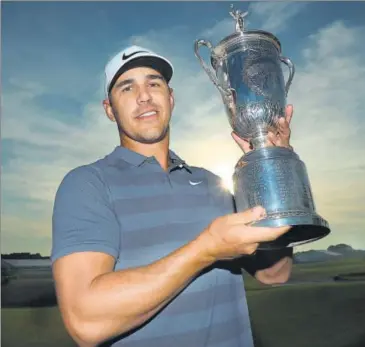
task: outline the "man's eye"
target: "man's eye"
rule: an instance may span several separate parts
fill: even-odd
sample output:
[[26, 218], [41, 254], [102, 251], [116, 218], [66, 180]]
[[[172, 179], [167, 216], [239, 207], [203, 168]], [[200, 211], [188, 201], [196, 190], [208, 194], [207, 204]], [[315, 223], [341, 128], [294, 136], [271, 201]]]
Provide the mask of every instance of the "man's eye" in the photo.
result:
[[161, 84], [154, 82], [150, 83], [150, 86], [155, 87], [161, 86], [159, 85]]
[[131, 91], [132, 87], [130, 86], [126, 86], [128, 87], [123, 88], [122, 91], [123, 92]]

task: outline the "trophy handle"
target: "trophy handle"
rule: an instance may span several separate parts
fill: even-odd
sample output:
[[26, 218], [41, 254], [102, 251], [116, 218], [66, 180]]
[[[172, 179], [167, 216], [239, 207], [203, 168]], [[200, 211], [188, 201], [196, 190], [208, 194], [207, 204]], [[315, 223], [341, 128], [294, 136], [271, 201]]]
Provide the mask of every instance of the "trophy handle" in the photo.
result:
[[281, 62], [288, 66], [289, 70], [289, 77], [287, 81], [285, 86], [285, 90], [286, 96], [287, 96], [289, 89], [293, 79], [295, 73], [295, 69], [294, 65], [290, 59], [286, 57], [280, 56], [280, 58]]
[[201, 65], [213, 83], [218, 89], [222, 95], [224, 99], [232, 96], [232, 92], [229, 90], [224, 89], [219, 83], [218, 80], [213, 72], [211, 68], [209, 68], [202, 58], [199, 53], [199, 48], [200, 50], [201, 46], [205, 46], [210, 50], [211, 54], [213, 50], [213, 45], [208, 41], [207, 41], [203, 39], [195, 41], [194, 48], [195, 54], [196, 56], [199, 60]]

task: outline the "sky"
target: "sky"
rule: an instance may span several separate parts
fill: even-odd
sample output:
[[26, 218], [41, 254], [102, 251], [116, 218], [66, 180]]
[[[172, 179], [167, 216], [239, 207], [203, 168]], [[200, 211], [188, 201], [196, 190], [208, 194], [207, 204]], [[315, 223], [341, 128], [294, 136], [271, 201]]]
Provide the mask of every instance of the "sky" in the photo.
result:
[[[1, 252], [31, 252], [49, 256], [51, 245], [51, 221], [54, 196], [61, 181], [67, 172], [78, 166], [92, 162], [111, 152], [119, 143], [116, 125], [107, 119], [102, 108], [104, 67], [109, 58], [128, 45], [135, 44], [145, 47], [165, 56], [173, 63], [175, 72], [171, 82], [177, 100], [172, 119], [171, 148], [189, 164], [207, 168], [222, 177], [228, 185], [236, 163], [243, 154], [230, 136], [231, 129], [219, 93], [201, 67], [193, 51], [194, 40], [209, 39], [214, 45], [234, 31], [234, 22], [229, 13], [231, 2], [42, 2], [3, 2], [1, 6], [1, 165]], [[365, 93], [365, 2], [273, 2], [234, 2], [235, 7], [248, 12], [246, 28], [266, 30], [277, 36], [282, 44], [283, 55], [289, 57], [295, 65], [296, 71], [287, 101], [295, 106], [291, 126], [291, 144], [307, 167], [317, 211], [331, 225], [331, 235], [296, 250], [324, 249], [333, 244], [346, 243], [357, 249], [365, 249]], [[205, 59], [210, 56], [203, 49]]]

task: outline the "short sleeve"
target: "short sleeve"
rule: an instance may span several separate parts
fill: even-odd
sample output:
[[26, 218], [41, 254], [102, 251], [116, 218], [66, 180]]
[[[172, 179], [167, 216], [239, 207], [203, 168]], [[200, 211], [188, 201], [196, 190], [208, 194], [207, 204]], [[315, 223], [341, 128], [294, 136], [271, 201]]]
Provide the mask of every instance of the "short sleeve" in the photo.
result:
[[222, 178], [213, 173], [207, 170], [206, 172], [208, 179], [209, 192], [215, 204], [217, 204], [219, 209], [223, 215], [235, 213], [236, 211], [234, 196], [232, 194], [224, 185]]
[[103, 180], [101, 174], [94, 168], [90, 166], [81, 166], [69, 172], [64, 178], [57, 191], [54, 204], [52, 220], [52, 246], [51, 259], [52, 263], [59, 258], [66, 255], [77, 252], [90, 251], [103, 252], [117, 258], [119, 254], [120, 240], [120, 235], [119, 224], [111, 204], [110, 199], [109, 189]]

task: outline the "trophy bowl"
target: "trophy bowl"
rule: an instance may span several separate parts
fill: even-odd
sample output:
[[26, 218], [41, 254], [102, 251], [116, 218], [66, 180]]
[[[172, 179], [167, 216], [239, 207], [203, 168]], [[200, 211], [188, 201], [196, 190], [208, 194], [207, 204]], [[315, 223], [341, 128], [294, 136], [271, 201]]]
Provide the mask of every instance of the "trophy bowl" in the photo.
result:
[[[244, 17], [248, 14], [233, 10], [229, 13], [236, 21], [236, 31], [218, 43], [215, 47], [208, 41], [202, 39], [195, 41], [194, 51], [203, 68], [220, 92], [230, 125], [237, 135], [250, 141], [252, 150], [241, 157], [235, 167], [233, 178], [234, 194], [237, 212], [243, 211], [258, 205], [265, 207], [267, 216], [252, 225], [272, 227], [292, 226], [289, 232], [273, 241], [261, 243], [258, 249], [271, 249], [291, 247], [321, 239], [330, 233], [329, 223], [317, 214], [306, 167], [299, 157], [292, 149], [270, 145], [267, 139], [269, 131], [276, 133], [279, 119], [285, 116], [286, 98], [295, 73], [295, 68], [290, 59], [281, 55], [281, 43], [273, 34], [260, 30], [244, 30]], [[204, 61], [198, 52], [203, 45], [210, 50], [210, 68]], [[289, 79], [285, 82], [282, 63], [289, 68]]]

